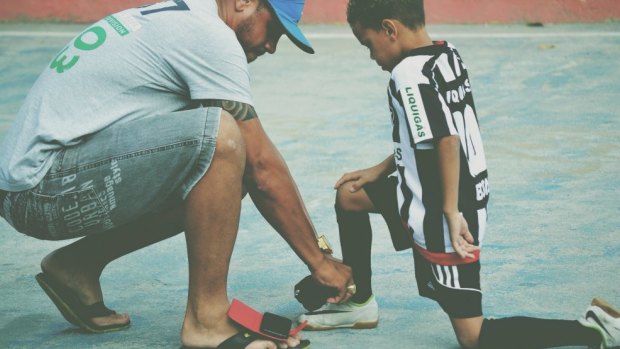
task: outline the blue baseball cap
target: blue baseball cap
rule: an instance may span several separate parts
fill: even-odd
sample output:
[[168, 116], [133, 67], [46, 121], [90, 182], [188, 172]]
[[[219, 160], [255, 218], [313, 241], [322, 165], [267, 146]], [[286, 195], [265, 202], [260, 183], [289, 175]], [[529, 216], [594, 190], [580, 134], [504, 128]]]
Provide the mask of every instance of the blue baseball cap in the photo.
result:
[[287, 35], [292, 42], [302, 50], [308, 53], [314, 53], [314, 50], [308, 40], [301, 31], [297, 24], [300, 20], [302, 15], [304, 4], [304, 0], [267, 0], [267, 1], [286, 31]]

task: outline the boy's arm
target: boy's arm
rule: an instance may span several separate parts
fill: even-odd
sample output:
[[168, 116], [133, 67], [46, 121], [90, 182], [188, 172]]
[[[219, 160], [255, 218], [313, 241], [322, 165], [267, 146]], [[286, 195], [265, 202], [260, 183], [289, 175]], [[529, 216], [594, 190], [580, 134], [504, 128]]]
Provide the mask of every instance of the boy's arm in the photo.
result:
[[350, 181], [356, 181], [351, 186], [351, 191], [355, 192], [362, 188], [365, 184], [373, 182], [382, 177], [394, 172], [396, 168], [394, 156], [390, 155], [382, 162], [372, 167], [366, 169], [354, 171], [349, 173], [345, 173], [337, 182], [333, 188], [338, 189], [343, 184]]
[[473, 251], [478, 250], [477, 246], [473, 245], [474, 240], [462, 215], [459, 211], [458, 206], [460, 163], [460, 139], [458, 135], [452, 135], [440, 139], [437, 146], [438, 147], [439, 169], [442, 187], [443, 205], [443, 211], [449, 226], [452, 246], [458, 255], [462, 258], [474, 258]]

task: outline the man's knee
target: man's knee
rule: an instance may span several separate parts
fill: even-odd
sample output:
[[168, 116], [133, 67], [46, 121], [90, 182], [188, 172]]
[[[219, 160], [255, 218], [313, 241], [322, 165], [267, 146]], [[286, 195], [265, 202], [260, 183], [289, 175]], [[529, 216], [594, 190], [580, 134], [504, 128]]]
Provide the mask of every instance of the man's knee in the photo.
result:
[[214, 158], [219, 159], [227, 159], [235, 162], [243, 166], [245, 165], [245, 143], [240, 130], [232, 115], [222, 109], [219, 129], [216, 144], [216, 148]]

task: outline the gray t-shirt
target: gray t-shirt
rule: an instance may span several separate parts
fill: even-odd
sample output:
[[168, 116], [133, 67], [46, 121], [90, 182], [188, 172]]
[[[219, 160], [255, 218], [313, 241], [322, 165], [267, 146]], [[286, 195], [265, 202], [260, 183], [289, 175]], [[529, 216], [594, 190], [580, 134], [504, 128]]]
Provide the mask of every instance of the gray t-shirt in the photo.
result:
[[91, 26], [75, 38], [56, 56], [34, 84], [8, 133], [0, 145], [0, 190], [19, 191], [29, 189], [37, 185], [49, 169], [57, 152], [63, 147], [79, 144], [84, 137], [117, 122], [124, 122], [146, 116], [163, 114], [189, 108], [193, 100], [206, 99], [226, 99], [253, 105], [246, 56], [233, 31], [219, 18], [216, 0], [174, 0], [125, 11], [109, 16]]

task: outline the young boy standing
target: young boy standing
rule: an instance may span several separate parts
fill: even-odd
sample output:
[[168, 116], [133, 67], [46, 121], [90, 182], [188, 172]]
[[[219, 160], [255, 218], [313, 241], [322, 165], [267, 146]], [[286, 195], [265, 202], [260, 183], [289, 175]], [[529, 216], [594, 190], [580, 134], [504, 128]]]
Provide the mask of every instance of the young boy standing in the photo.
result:
[[[420, 295], [434, 299], [448, 315], [460, 345], [465, 348], [539, 348], [563, 346], [589, 346], [607, 348], [620, 346], [620, 313], [596, 298], [580, 321], [534, 319], [523, 316], [490, 320], [483, 317], [481, 304], [479, 248], [485, 232], [489, 191], [486, 162], [468, 73], [455, 47], [445, 41], [432, 41], [425, 29], [425, 18], [422, 0], [350, 0], [348, 6], [348, 21], [358, 41], [370, 50], [370, 58], [391, 74], [388, 90], [388, 101], [392, 117], [394, 153], [376, 166], [346, 174], [337, 183], [336, 211], [340, 231], [344, 262], [352, 267], [358, 291], [346, 304], [328, 304], [317, 311], [304, 314], [299, 319], [309, 321], [309, 328], [319, 330], [345, 327], [372, 328], [378, 323], [378, 307], [372, 293], [370, 259], [371, 231], [368, 212], [381, 213], [387, 222], [396, 248], [402, 249], [403, 241], [413, 247], [416, 278]], [[394, 171], [397, 177], [388, 177]]]

